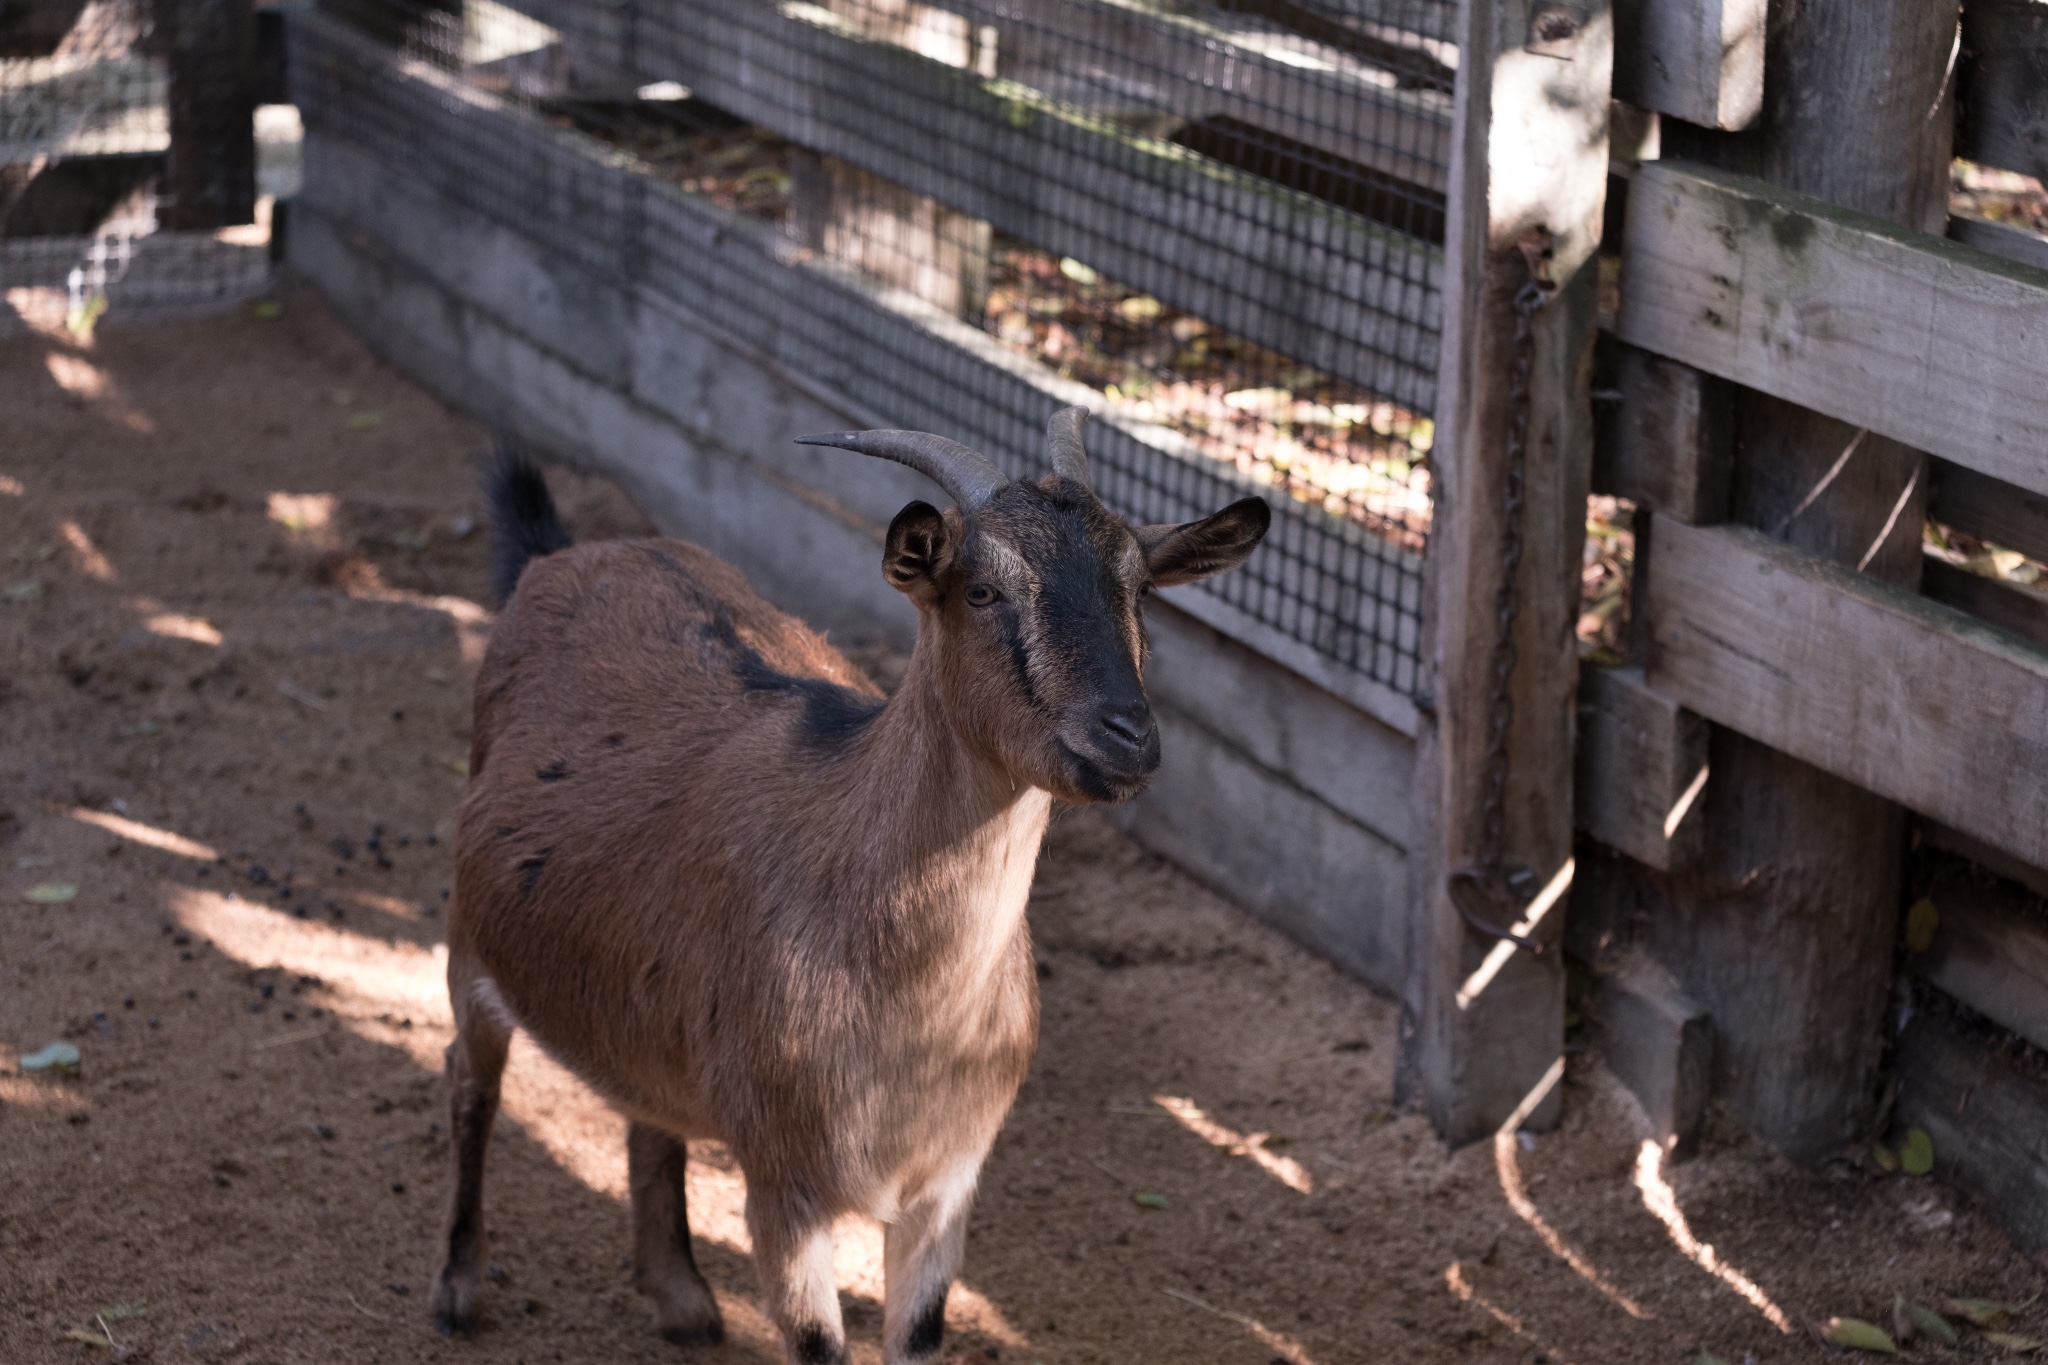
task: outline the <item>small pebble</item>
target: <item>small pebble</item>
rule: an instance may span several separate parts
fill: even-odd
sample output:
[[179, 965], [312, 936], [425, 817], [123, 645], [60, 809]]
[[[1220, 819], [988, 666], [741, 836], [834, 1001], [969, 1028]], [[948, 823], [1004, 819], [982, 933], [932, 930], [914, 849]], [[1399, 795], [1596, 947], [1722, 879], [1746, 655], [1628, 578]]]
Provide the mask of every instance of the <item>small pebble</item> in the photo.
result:
[[152, 1030], [160, 1029], [160, 1019], [152, 1016], [147, 1019], [147, 1027]]
[[403, 1182], [393, 1182], [391, 1186], [391, 1191], [395, 1194], [403, 1194], [407, 1188]]
[[136, 1007], [136, 998], [132, 995], [127, 995], [123, 1001], [123, 1008], [132, 1009]]

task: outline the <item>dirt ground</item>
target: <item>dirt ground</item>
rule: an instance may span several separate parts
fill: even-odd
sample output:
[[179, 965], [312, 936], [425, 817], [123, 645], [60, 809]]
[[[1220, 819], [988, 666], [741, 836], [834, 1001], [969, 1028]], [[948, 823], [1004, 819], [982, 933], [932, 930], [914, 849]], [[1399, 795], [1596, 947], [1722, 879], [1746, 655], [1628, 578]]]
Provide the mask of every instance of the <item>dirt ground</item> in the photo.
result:
[[[621, 1121], [528, 1046], [516, 1048], [487, 1194], [498, 1270], [475, 1341], [435, 1337], [424, 1307], [447, 1178], [439, 1057], [448, 1032], [437, 945], [467, 730], [467, 680], [489, 629], [473, 464], [482, 432], [382, 367], [303, 292], [281, 312], [103, 332], [89, 348], [37, 334], [0, 351], [0, 1101], [0, 1358], [10, 1361], [677, 1361], [626, 1282]], [[1445, 1152], [1422, 1119], [1391, 1108], [1395, 1009], [1130, 843], [1094, 812], [1057, 820], [1032, 899], [1046, 1010], [1038, 1060], [986, 1171], [946, 1355], [951, 1361], [1240, 1363], [1792, 1361], [1822, 1354], [1803, 1324], [1838, 1313], [1888, 1321], [1895, 1294], [2027, 1300], [2048, 1278], [1937, 1179], [1801, 1173], [1720, 1127], [1699, 1159], [1667, 1168], [1643, 1149], [1639, 1114], [1593, 1060], [1573, 1059], [1560, 1131]], [[740, 1175], [711, 1149], [693, 1154], [691, 1201], [700, 1254], [733, 1333], [702, 1362], [778, 1360], [747, 1263]], [[857, 1360], [878, 1360], [879, 1235], [855, 1223], [842, 1236], [839, 1267]], [[639, 515], [607, 484], [556, 474], [557, 494], [585, 539], [641, 530]], [[61, 1038], [83, 1053], [78, 1074], [23, 1073], [17, 1058]], [[2048, 1336], [2038, 1304], [2013, 1329]]]

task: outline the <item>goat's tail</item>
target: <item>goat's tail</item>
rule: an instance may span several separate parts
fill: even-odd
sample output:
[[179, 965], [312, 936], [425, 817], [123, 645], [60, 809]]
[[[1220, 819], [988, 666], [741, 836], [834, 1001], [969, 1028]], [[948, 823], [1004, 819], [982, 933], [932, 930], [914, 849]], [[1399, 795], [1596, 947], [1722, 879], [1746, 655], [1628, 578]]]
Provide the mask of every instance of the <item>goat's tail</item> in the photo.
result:
[[562, 523], [541, 470], [519, 451], [509, 434], [501, 430], [494, 436], [493, 451], [486, 461], [484, 488], [490, 511], [492, 538], [491, 588], [500, 605], [509, 600], [528, 560], [569, 547], [573, 540]]

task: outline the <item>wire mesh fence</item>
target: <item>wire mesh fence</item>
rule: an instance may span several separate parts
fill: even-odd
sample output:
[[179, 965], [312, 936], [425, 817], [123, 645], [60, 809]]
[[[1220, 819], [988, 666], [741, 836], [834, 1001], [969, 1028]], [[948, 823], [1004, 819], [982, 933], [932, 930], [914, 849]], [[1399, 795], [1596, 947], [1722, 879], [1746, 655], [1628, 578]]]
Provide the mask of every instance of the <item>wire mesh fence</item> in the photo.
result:
[[0, 299], [0, 333], [65, 326], [84, 337], [103, 314], [131, 320], [190, 315], [254, 298], [270, 287], [272, 205], [292, 192], [297, 123], [289, 108], [255, 109], [255, 16], [248, 4], [209, 0], [170, 4], [146, 0], [26, 1], [0, 8]]
[[[1196, 515], [1250, 487], [1273, 494], [1280, 525], [1250, 569], [1209, 589], [1244, 617], [1400, 694], [1417, 689], [1421, 556], [1426, 551], [1450, 97], [1457, 56], [1442, 0], [1246, 0], [1148, 5], [1120, 0], [833, 0], [827, 5], [757, 0], [528, 0], [515, 8], [486, 1], [325, 0], [324, 11], [388, 56], [381, 63], [306, 24], [293, 84], [313, 130], [361, 146], [599, 276], [665, 292], [724, 329], [889, 420], [970, 439], [1019, 474], [1037, 470], [1044, 414], [1079, 395], [1104, 416], [1094, 441], [1106, 497], [1124, 513], [1154, 521]], [[405, 57], [460, 81], [461, 117], [438, 87], [393, 75]], [[755, 226], [749, 250], [705, 250], [739, 219]]]

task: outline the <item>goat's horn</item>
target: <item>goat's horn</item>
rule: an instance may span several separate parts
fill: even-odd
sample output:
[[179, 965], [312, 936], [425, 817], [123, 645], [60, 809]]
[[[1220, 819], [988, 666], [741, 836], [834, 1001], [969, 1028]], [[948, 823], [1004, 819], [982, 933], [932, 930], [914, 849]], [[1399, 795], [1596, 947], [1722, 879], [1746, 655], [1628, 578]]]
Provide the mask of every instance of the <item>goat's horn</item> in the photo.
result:
[[933, 434], [904, 430], [872, 430], [798, 437], [798, 444], [832, 446], [898, 462], [929, 476], [945, 490], [965, 512], [979, 507], [1010, 481], [987, 457], [957, 442]]
[[1090, 415], [1086, 407], [1077, 405], [1061, 409], [1049, 419], [1047, 427], [1047, 450], [1054, 472], [1087, 488], [1091, 487], [1088, 460], [1082, 438], [1083, 429]]

